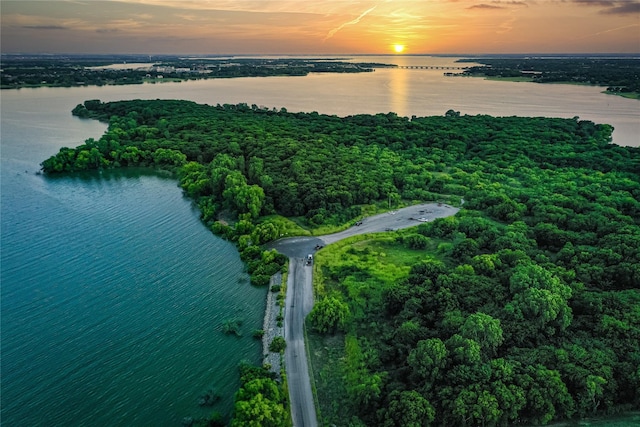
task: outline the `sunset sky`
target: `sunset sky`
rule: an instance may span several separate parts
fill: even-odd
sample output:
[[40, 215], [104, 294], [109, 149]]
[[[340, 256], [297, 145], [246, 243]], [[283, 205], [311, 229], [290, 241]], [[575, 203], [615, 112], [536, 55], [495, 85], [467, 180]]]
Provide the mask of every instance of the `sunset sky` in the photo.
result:
[[41, 1], [2, 1], [0, 5], [1, 23], [1, 49], [3, 53], [93, 53], [194, 54], [374, 54], [394, 53], [394, 45], [405, 46], [404, 54], [551, 53], [640, 53], [640, 0], [373, 0], [351, 1], [321, 0], [207, 0]]

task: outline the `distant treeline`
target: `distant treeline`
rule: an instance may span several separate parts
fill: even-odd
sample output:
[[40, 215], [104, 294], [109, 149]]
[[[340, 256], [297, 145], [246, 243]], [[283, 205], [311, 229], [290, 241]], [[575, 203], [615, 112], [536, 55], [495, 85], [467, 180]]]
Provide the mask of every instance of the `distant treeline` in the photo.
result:
[[[640, 148], [612, 145], [612, 126], [574, 119], [469, 116], [450, 110], [441, 116], [404, 118], [393, 113], [344, 117], [264, 108], [248, 104], [211, 106], [176, 100], [102, 102], [95, 100], [76, 106], [74, 115], [108, 121], [106, 134], [74, 148], [65, 148], [41, 164], [47, 174], [113, 167], [149, 166], [175, 170], [184, 192], [198, 203], [204, 221], [215, 232], [235, 242], [256, 284], [262, 284], [287, 261], [285, 257], [261, 250], [260, 245], [281, 236], [283, 223], [270, 220], [276, 214], [288, 216], [309, 227], [345, 223], [362, 215], [361, 205], [379, 203], [399, 205], [419, 200], [466, 201], [457, 217], [437, 220], [407, 231], [388, 234], [381, 249], [357, 245], [347, 248], [332, 261], [314, 266], [323, 279], [309, 324], [320, 334], [331, 336], [331, 343], [342, 342], [342, 351], [333, 355], [331, 373], [315, 378], [321, 382], [331, 379], [336, 386], [321, 412], [326, 422], [376, 426], [544, 424], [556, 420], [609, 414], [640, 407]], [[261, 378], [255, 384], [245, 380], [236, 408], [237, 424], [248, 416], [265, 420], [265, 425], [283, 425], [286, 392], [275, 390], [274, 380]], [[272, 398], [257, 402], [264, 388]]]
[[377, 67], [388, 67], [392, 65], [368, 63], [355, 63], [333, 60], [316, 59], [244, 58], [203, 58], [189, 59], [174, 57], [162, 57], [160, 61], [156, 60], [152, 62], [147, 58], [132, 58], [144, 62], [149, 62], [148, 66], [141, 68], [124, 69], [106, 68], [113, 64], [127, 65], [121, 58], [43, 57], [23, 57], [3, 56], [3, 65], [0, 75], [1, 89], [48, 86], [53, 87], [68, 87], [72, 86], [141, 84], [147, 82], [173, 81], [218, 78], [285, 76], [304, 76], [310, 73], [348, 73], [371, 72]]
[[632, 93], [640, 93], [640, 58], [578, 58], [574, 57], [564, 58], [483, 58], [462, 60], [462, 62], [471, 62], [480, 63], [485, 65], [471, 67], [463, 72], [464, 75], [511, 78], [516, 77], [526, 77], [535, 82], [546, 83], [569, 83], [588, 84], [606, 87], [609, 92]]

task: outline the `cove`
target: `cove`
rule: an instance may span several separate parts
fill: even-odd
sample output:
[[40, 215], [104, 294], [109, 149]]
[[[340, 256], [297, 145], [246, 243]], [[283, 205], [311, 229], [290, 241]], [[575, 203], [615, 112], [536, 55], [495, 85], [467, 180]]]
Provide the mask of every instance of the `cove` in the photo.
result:
[[[199, 220], [199, 213], [172, 180], [141, 170], [120, 170], [50, 179], [39, 176], [19, 174], [31, 185], [3, 190], [2, 249], [2, 419], [8, 425], [178, 425], [183, 417], [207, 417], [214, 409], [230, 416], [238, 379], [237, 365], [241, 361], [260, 363], [260, 344], [251, 337], [251, 331], [261, 327], [266, 289], [251, 287], [235, 246], [213, 235]], [[229, 318], [242, 318], [243, 338], [222, 334], [222, 323]], [[199, 396], [212, 390], [224, 396], [214, 407], [199, 407]]]

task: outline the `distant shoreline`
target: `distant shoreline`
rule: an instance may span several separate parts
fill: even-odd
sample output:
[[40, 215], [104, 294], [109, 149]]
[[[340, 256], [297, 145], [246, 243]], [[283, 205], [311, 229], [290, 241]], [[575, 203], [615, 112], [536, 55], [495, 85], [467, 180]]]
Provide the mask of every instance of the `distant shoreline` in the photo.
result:
[[162, 58], [155, 61], [142, 62], [118, 61], [116, 57], [101, 60], [79, 58], [74, 61], [61, 58], [9, 58], [3, 61], [0, 83], [0, 89], [9, 89], [52, 87], [74, 87], [128, 85], [150, 83], [175, 82], [226, 78], [288, 76], [302, 77], [314, 73], [361, 73], [374, 72], [375, 68], [396, 67], [392, 64], [360, 62], [348, 62], [344, 60], [329, 59], [277, 58]]

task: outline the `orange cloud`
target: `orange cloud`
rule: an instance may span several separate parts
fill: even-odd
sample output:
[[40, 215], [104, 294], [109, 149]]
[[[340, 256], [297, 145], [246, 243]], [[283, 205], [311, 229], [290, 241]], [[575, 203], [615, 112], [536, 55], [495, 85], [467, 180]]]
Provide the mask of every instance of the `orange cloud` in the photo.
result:
[[96, 52], [101, 53], [191, 53], [214, 54], [253, 53], [389, 53], [393, 44], [406, 44], [408, 53], [637, 52], [640, 45], [637, 28], [640, 1], [537, 0], [533, 2], [500, 0], [365, 0], [357, 2], [334, 0], [301, 1], [297, 0], [216, 0], [208, 1], [134, 0], [81, 2], [75, 1], [2, 1], [1, 29], [4, 51]]

